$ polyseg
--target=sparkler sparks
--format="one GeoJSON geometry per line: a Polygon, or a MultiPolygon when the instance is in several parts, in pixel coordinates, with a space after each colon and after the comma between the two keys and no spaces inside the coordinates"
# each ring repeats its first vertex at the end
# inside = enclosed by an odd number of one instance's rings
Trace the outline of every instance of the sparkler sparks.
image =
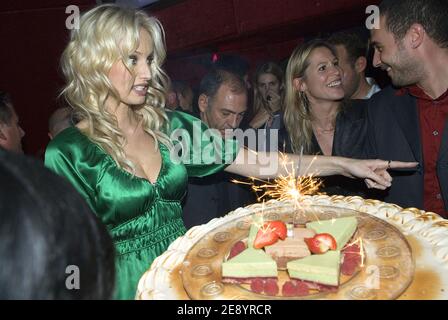
{"type": "Polygon", "coordinates": [[[361,260],[360,268],[364,267],[365,258],[365,253],[363,241],[362,237],[358,237],[353,242],[346,244],[342,250],[343,250],[350,247],[354,245],[358,245],[359,249],[359,253],[361,260]]]}
{"type": "Polygon", "coordinates": [[[297,175],[296,170],[285,154],[280,153],[286,173],[286,175],[280,175],[279,177],[275,178],[273,182],[252,177],[248,178],[253,182],[245,182],[236,180],[232,180],[233,183],[244,184],[250,185],[252,189],[257,195],[257,201],[261,202],[266,199],[276,199],[281,201],[286,200],[293,200],[298,203],[304,195],[309,195],[317,193],[322,183],[320,179],[316,178],[313,174],[309,174],[300,176],[297,175]],[[292,170],[289,170],[288,167],[292,167],[292,170]]]}

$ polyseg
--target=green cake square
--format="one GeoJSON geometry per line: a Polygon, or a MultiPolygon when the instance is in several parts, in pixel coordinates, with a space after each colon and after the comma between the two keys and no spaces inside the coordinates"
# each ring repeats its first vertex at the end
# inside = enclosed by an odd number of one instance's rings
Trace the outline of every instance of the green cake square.
{"type": "Polygon", "coordinates": [[[339,286],[340,262],[340,251],[329,251],[326,253],[313,255],[303,258],[291,261],[287,263],[287,267],[290,278],[314,282],[327,285],[335,286],[339,286]]]}
{"type": "Polygon", "coordinates": [[[251,224],[251,225],[248,237],[247,243],[247,247],[249,248],[253,248],[254,242],[257,234],[259,230],[259,228],[255,223],[251,224]]]}
{"type": "Polygon", "coordinates": [[[261,277],[277,277],[278,274],[276,262],[267,254],[263,250],[259,249],[248,248],[236,256],[222,264],[222,276],[225,277],[238,278],[261,277]]]}
{"type": "Polygon", "coordinates": [[[342,250],[347,242],[348,242],[353,235],[356,230],[357,226],[357,219],[354,217],[346,217],[342,218],[338,218],[329,220],[316,221],[305,224],[307,228],[311,229],[317,233],[328,233],[332,235],[335,239],[337,243],[337,249],[342,250]]]}

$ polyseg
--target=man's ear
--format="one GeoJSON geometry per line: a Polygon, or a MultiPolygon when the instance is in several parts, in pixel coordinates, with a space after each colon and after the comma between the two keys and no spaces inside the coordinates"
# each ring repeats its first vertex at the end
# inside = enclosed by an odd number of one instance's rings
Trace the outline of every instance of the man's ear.
{"type": "Polygon", "coordinates": [[[367,66],[367,61],[366,57],[362,56],[360,57],[358,57],[355,62],[355,70],[357,73],[361,73],[364,72],[367,66]]]}
{"type": "Polygon", "coordinates": [[[206,112],[208,108],[208,96],[204,95],[206,94],[201,94],[198,99],[198,105],[200,112],[206,112]]]}
{"type": "Polygon", "coordinates": [[[423,42],[426,32],[424,28],[421,24],[417,23],[413,23],[407,32],[405,37],[408,39],[408,42],[411,48],[414,49],[418,48],[423,42]]]}
{"type": "Polygon", "coordinates": [[[307,88],[305,81],[304,82],[303,78],[294,78],[293,81],[293,88],[298,91],[304,92],[308,89],[307,88]]]}

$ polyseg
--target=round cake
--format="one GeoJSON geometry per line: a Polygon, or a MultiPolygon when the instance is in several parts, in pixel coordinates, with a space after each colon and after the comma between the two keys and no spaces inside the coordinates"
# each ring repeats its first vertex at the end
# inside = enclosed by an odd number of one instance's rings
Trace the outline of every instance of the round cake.
{"type": "Polygon", "coordinates": [[[213,219],[209,223],[191,228],[186,234],[173,242],[165,253],[155,259],[149,270],[142,276],[137,289],[136,299],[313,299],[448,299],[448,221],[436,214],[413,208],[404,209],[398,206],[374,200],[366,200],[359,197],[351,197],[316,195],[318,196],[303,196],[300,202],[271,200],[265,203],[259,203],[238,209],[219,219],[213,219]],[[361,241],[362,263],[350,272],[348,276],[341,274],[338,287],[334,287],[330,290],[320,288],[306,293],[288,294],[290,288],[300,288],[303,283],[289,278],[286,270],[280,269],[275,280],[254,280],[245,284],[229,282],[223,275],[223,267],[231,258],[237,245],[247,246],[251,224],[256,216],[261,216],[266,221],[282,221],[298,225],[311,221],[334,221],[348,217],[356,217],[357,225],[356,238],[361,241]],[[257,283],[263,283],[267,286],[274,285],[274,290],[257,290],[257,283]]]}

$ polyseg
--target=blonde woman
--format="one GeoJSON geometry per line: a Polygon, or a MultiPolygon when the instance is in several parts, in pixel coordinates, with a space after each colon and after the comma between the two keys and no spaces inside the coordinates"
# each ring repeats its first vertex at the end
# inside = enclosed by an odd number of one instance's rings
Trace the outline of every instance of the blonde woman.
{"type": "Polygon", "coordinates": [[[284,89],[283,72],[279,66],[273,62],[268,62],[259,66],[256,70],[254,80],[254,92],[253,116],[248,126],[256,130],[257,142],[257,151],[284,151],[284,137],[279,133],[284,131],[283,118],[284,89]]]}
{"type": "MultiPolygon", "coordinates": [[[[327,42],[317,39],[308,42],[297,47],[292,54],[287,65],[286,78],[286,105],[284,117],[285,127],[289,135],[291,147],[294,153],[315,154],[322,154],[328,156],[364,157],[364,145],[367,133],[366,118],[366,103],[360,100],[344,100],[344,92],[342,80],[342,71],[338,63],[333,47],[327,42]]],[[[327,193],[350,193],[347,188],[354,192],[358,192],[363,186],[347,180],[333,177],[327,179],[327,193]]]]}
{"type": "MultiPolygon", "coordinates": [[[[169,112],[164,109],[167,78],[161,68],[165,57],[164,33],[160,23],[143,12],[111,5],[101,5],[82,15],[79,29],[72,32],[70,41],[63,54],[61,64],[67,82],[63,94],[81,120],[76,126],[65,129],[52,140],[46,151],[45,161],[47,166],[70,181],[108,228],[115,243],[117,254],[116,266],[117,278],[116,298],[133,299],[139,279],[155,258],[167,249],[174,240],[186,231],[181,218],[182,212],[181,201],[185,193],[188,176],[205,176],[224,169],[230,172],[245,175],[268,177],[286,173],[280,165],[278,172],[261,174],[259,162],[249,165],[243,163],[248,151],[237,147],[236,142],[230,140],[230,148],[224,149],[224,157],[231,156],[234,161],[216,163],[202,160],[197,154],[199,150],[192,148],[191,158],[180,163],[173,152],[179,144],[174,145],[169,135],[177,128],[184,128],[191,132],[197,125],[194,118],[182,112],[169,112]]],[[[390,186],[391,179],[386,170],[389,166],[407,166],[415,164],[391,163],[381,160],[364,161],[340,158],[322,157],[313,162],[309,170],[319,172],[323,175],[340,174],[372,179],[371,183],[382,189],[390,186]]],[[[311,163],[313,157],[303,157],[301,172],[311,163]]],[[[299,158],[292,156],[292,165],[297,166],[299,158]]],[[[201,122],[199,128],[204,132],[207,128],[201,122]]]]}
{"type": "Polygon", "coordinates": [[[279,122],[280,113],[283,109],[284,97],[284,91],[283,72],[277,64],[273,62],[268,62],[259,66],[256,71],[254,79],[254,105],[253,109],[254,116],[250,123],[250,127],[257,129],[262,128],[267,129],[273,127],[279,129],[280,124],[274,124],[273,122],[279,122]]]}

